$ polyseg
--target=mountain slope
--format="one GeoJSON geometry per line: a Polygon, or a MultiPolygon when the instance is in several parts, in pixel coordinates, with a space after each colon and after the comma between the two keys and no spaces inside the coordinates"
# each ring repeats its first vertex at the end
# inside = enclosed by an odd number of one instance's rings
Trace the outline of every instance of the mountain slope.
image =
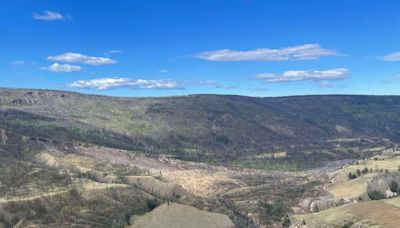
{"type": "Polygon", "coordinates": [[[55,140],[72,141],[76,140],[125,149],[136,150],[152,154],[173,154],[184,159],[217,162],[230,162],[257,155],[270,154],[279,150],[287,152],[286,158],[280,159],[290,161],[311,158],[318,161],[360,156],[358,148],[368,145],[387,143],[386,138],[397,143],[400,139],[400,96],[347,96],[341,95],[262,98],[235,96],[199,95],[159,98],[122,98],[87,95],[61,91],[0,89],[1,127],[9,131],[29,133],[37,136],[41,131],[43,137],[55,140]],[[338,140],[343,138],[354,139],[349,141],[338,140]]]}

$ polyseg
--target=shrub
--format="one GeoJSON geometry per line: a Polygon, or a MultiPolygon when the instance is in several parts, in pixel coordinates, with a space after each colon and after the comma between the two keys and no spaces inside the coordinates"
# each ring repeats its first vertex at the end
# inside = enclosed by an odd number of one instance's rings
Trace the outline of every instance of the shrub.
{"type": "Polygon", "coordinates": [[[273,203],[264,203],[266,202],[261,203],[262,212],[261,215],[261,221],[266,224],[270,224],[275,221],[281,221],[281,219],[284,215],[285,211],[285,208],[283,204],[280,200],[278,200],[273,203]]]}
{"type": "Polygon", "coordinates": [[[397,192],[399,190],[398,183],[396,181],[392,180],[389,185],[390,190],[393,192],[397,192]]]}
{"type": "Polygon", "coordinates": [[[345,223],[345,224],[340,227],[342,228],[349,228],[354,224],[352,222],[349,222],[345,223]]]}
{"type": "Polygon", "coordinates": [[[147,207],[150,209],[148,210],[152,210],[160,205],[159,204],[159,203],[157,199],[151,199],[147,201],[147,207]]]}
{"type": "Polygon", "coordinates": [[[353,179],[357,178],[356,174],[354,173],[349,172],[348,177],[350,178],[348,179],[353,179]]]}
{"type": "Polygon", "coordinates": [[[282,226],[285,227],[289,227],[291,224],[291,222],[288,216],[286,215],[282,223],[282,226]]]}
{"type": "Polygon", "coordinates": [[[216,141],[219,143],[228,144],[230,142],[229,138],[225,135],[219,135],[216,137],[216,141]]]}
{"type": "Polygon", "coordinates": [[[371,192],[368,192],[368,195],[371,200],[376,200],[385,199],[385,196],[380,192],[376,190],[375,190],[371,192]]]}

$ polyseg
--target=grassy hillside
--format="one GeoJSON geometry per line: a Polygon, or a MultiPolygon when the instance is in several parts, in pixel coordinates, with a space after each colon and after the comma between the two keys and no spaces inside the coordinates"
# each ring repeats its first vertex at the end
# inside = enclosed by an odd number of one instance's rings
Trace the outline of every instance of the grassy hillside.
{"type": "Polygon", "coordinates": [[[154,210],[147,214],[138,218],[130,227],[135,228],[155,228],[159,227],[172,228],[184,228],[188,227],[197,228],[207,227],[212,228],[217,228],[221,227],[232,228],[235,226],[226,215],[215,213],[206,212],[189,206],[173,203],[169,204],[169,203],[158,207],[154,210]]]}
{"type": "Polygon", "coordinates": [[[398,143],[400,137],[400,97],[390,96],[312,96],[269,98],[259,98],[235,96],[197,95],[178,97],[154,98],[121,98],[98,96],[59,91],[0,89],[1,128],[11,131],[53,139],[57,141],[81,141],[119,148],[140,151],[151,154],[173,154],[183,159],[196,161],[219,162],[258,168],[276,168],[276,164],[291,168],[306,168],[308,163],[301,162],[307,160],[314,164],[327,160],[360,157],[360,148],[389,143],[382,137],[398,143]],[[263,156],[261,164],[259,155],[284,151],[286,157],[263,156]],[[353,140],[340,140],[344,138],[353,140]]]}
{"type": "Polygon", "coordinates": [[[355,227],[378,227],[397,228],[400,221],[400,216],[399,197],[390,199],[351,204],[349,204],[314,213],[303,215],[297,215],[293,217],[293,227],[299,227],[303,228],[310,227],[355,227]]]}

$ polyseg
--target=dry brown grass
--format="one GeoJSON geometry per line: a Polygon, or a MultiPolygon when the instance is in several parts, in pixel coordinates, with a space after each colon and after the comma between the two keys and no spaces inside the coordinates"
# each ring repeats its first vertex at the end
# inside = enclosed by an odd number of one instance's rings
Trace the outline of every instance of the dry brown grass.
{"type": "Polygon", "coordinates": [[[66,154],[58,152],[58,151],[51,150],[49,151],[44,151],[36,155],[35,158],[36,161],[50,167],[55,167],[60,168],[58,167],[67,168],[72,168],[77,169],[81,171],[87,171],[92,170],[95,168],[97,161],[94,159],[74,154],[66,154]]]}
{"type": "Polygon", "coordinates": [[[101,190],[114,188],[128,188],[131,186],[124,184],[104,183],[100,183],[85,179],[75,179],[72,185],[68,187],[60,188],[54,188],[50,189],[46,192],[40,193],[40,194],[36,192],[30,193],[22,196],[8,197],[1,197],[0,199],[0,203],[5,203],[23,201],[36,200],[34,199],[40,198],[63,194],[67,193],[70,190],[75,187],[77,189],[87,194],[91,194],[89,193],[96,190],[101,190]]]}
{"type": "Polygon", "coordinates": [[[398,228],[400,223],[400,208],[395,206],[391,204],[388,204],[382,201],[373,201],[371,202],[355,204],[350,205],[349,208],[353,214],[363,219],[369,219],[373,221],[377,224],[383,227],[390,228],[398,228]]]}
{"type": "Polygon", "coordinates": [[[367,175],[350,180],[339,181],[337,182],[333,185],[327,188],[328,192],[332,194],[334,197],[341,198],[354,198],[366,193],[367,189],[367,182],[372,179],[372,177],[376,174],[367,174],[367,175]]]}
{"type": "Polygon", "coordinates": [[[287,152],[283,151],[279,151],[281,152],[269,152],[253,156],[251,157],[254,158],[262,158],[260,159],[265,158],[283,158],[287,157],[287,152]]]}
{"type": "Polygon", "coordinates": [[[164,204],[158,207],[152,211],[146,214],[135,219],[134,220],[132,225],[127,227],[136,228],[156,228],[160,227],[171,228],[201,228],[205,227],[210,228],[233,228],[234,225],[227,215],[216,213],[206,212],[190,206],[173,203],[168,204],[164,204]]]}
{"type": "Polygon", "coordinates": [[[384,160],[373,160],[359,161],[359,165],[352,165],[329,174],[330,178],[335,182],[331,185],[327,186],[327,191],[331,193],[334,197],[343,198],[350,198],[357,197],[367,192],[367,182],[369,181],[382,170],[397,171],[400,164],[400,157],[395,157],[395,158],[384,160]],[[362,170],[366,167],[368,170],[372,169],[372,173],[363,174],[355,179],[349,179],[348,176],[349,172],[356,173],[358,169],[362,170]]]}
{"type": "Polygon", "coordinates": [[[245,186],[245,184],[235,179],[231,178],[229,174],[225,172],[221,171],[194,170],[193,170],[180,170],[176,171],[167,172],[163,174],[166,178],[172,182],[180,184],[183,188],[192,193],[199,196],[208,197],[214,196],[219,193],[227,190],[232,188],[236,188],[240,187],[245,186]]]}
{"type": "Polygon", "coordinates": [[[398,228],[400,223],[400,207],[393,205],[400,202],[397,198],[393,198],[393,199],[360,203],[355,203],[333,208],[319,212],[302,215],[297,215],[293,216],[294,225],[300,227],[300,225],[304,219],[308,228],[325,227],[340,227],[346,225],[354,225],[351,227],[375,227],[398,228]]]}

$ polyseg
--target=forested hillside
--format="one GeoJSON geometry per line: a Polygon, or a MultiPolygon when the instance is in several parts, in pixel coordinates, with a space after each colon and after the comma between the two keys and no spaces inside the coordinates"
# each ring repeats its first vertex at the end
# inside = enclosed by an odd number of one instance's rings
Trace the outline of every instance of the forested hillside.
{"type": "Polygon", "coordinates": [[[294,160],[306,160],[321,161],[360,156],[359,149],[366,145],[370,146],[398,142],[400,138],[400,96],[345,96],[339,95],[262,98],[235,96],[203,95],[157,98],[120,98],[89,95],[61,91],[1,89],[0,94],[0,128],[15,133],[52,140],[55,144],[78,141],[143,152],[150,155],[171,154],[183,159],[189,160],[235,164],[244,158],[255,157],[274,158],[273,153],[284,154],[279,161],[289,163],[294,160]]]}

